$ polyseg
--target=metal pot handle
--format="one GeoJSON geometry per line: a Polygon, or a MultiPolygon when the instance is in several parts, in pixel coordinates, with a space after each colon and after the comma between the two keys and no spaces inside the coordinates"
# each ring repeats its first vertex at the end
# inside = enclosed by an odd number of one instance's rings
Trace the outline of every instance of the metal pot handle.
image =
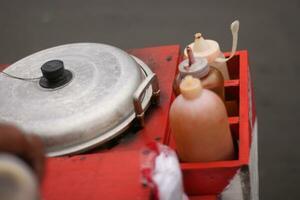
{"type": "Polygon", "coordinates": [[[142,97],[147,88],[151,85],[152,87],[152,93],[151,102],[154,104],[158,104],[159,102],[160,91],[159,86],[158,80],[156,74],[152,73],[149,75],[148,75],[137,89],[133,95],[133,100],[136,117],[140,127],[144,127],[144,113],[145,111],[142,106],[142,97]]]}

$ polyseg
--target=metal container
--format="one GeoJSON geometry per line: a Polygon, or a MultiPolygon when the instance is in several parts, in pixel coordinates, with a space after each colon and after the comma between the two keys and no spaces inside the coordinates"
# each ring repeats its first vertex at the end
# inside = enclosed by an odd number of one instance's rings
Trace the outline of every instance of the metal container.
{"type": "Polygon", "coordinates": [[[6,122],[15,124],[29,134],[37,134],[42,138],[49,156],[56,156],[76,153],[88,150],[113,138],[125,131],[136,117],[142,127],[144,125],[143,120],[144,112],[148,107],[152,99],[157,101],[159,97],[158,81],[155,75],[143,61],[115,47],[103,44],[89,43],[76,43],[59,46],[41,51],[24,58],[5,69],[5,74],[0,74],[0,122],[6,122]],[[26,81],[17,79],[9,75],[20,77],[26,81]],[[32,77],[41,77],[36,79],[32,77]]]}

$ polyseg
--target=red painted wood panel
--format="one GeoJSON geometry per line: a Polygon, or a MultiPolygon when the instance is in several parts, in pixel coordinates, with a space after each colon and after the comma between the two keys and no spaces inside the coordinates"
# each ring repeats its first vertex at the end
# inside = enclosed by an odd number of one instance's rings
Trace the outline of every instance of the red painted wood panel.
{"type": "Polygon", "coordinates": [[[206,195],[204,196],[191,196],[190,195],[189,200],[217,200],[217,196],[213,195],[206,195]]]}
{"type": "Polygon", "coordinates": [[[140,180],[140,156],[139,151],[122,151],[118,152],[109,152],[78,156],[57,158],[53,159],[48,159],[47,167],[47,171],[43,186],[43,200],[97,200],[101,199],[110,200],[115,200],[122,199],[135,200],[148,199],[150,194],[149,188],[142,187],[140,180]]]}

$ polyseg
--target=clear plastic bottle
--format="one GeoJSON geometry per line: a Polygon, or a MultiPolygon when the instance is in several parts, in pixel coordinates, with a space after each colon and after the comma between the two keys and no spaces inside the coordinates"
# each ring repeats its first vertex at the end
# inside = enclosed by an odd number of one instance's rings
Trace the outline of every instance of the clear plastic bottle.
{"type": "Polygon", "coordinates": [[[179,73],[176,78],[174,82],[174,91],[176,95],[179,95],[180,93],[179,87],[180,83],[185,76],[190,75],[201,80],[203,88],[209,89],[210,90],[214,92],[224,101],[224,79],[220,71],[217,69],[208,65],[208,63],[206,59],[200,57],[196,58],[193,56],[193,52],[191,48],[187,46],[188,58],[180,63],[178,69],[179,67],[179,73]]]}
{"type": "Polygon", "coordinates": [[[181,160],[185,162],[204,162],[226,160],[231,160],[235,157],[232,137],[230,131],[226,110],[224,104],[219,97],[209,90],[203,89],[200,80],[192,77],[193,76],[186,76],[181,83],[180,86],[181,95],[176,98],[173,103],[170,110],[170,125],[176,144],[178,155],[181,160]]]}

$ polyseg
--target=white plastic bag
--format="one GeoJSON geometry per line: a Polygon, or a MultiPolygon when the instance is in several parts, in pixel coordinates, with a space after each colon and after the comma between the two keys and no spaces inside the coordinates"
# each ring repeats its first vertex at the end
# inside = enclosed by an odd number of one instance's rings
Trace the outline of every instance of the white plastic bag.
{"type": "Polygon", "coordinates": [[[173,150],[166,146],[158,143],[151,143],[147,145],[147,148],[142,151],[142,179],[143,183],[152,188],[152,196],[154,200],[187,200],[188,198],[184,193],[182,181],[182,176],[180,168],[178,159],[176,154],[173,150]]]}

